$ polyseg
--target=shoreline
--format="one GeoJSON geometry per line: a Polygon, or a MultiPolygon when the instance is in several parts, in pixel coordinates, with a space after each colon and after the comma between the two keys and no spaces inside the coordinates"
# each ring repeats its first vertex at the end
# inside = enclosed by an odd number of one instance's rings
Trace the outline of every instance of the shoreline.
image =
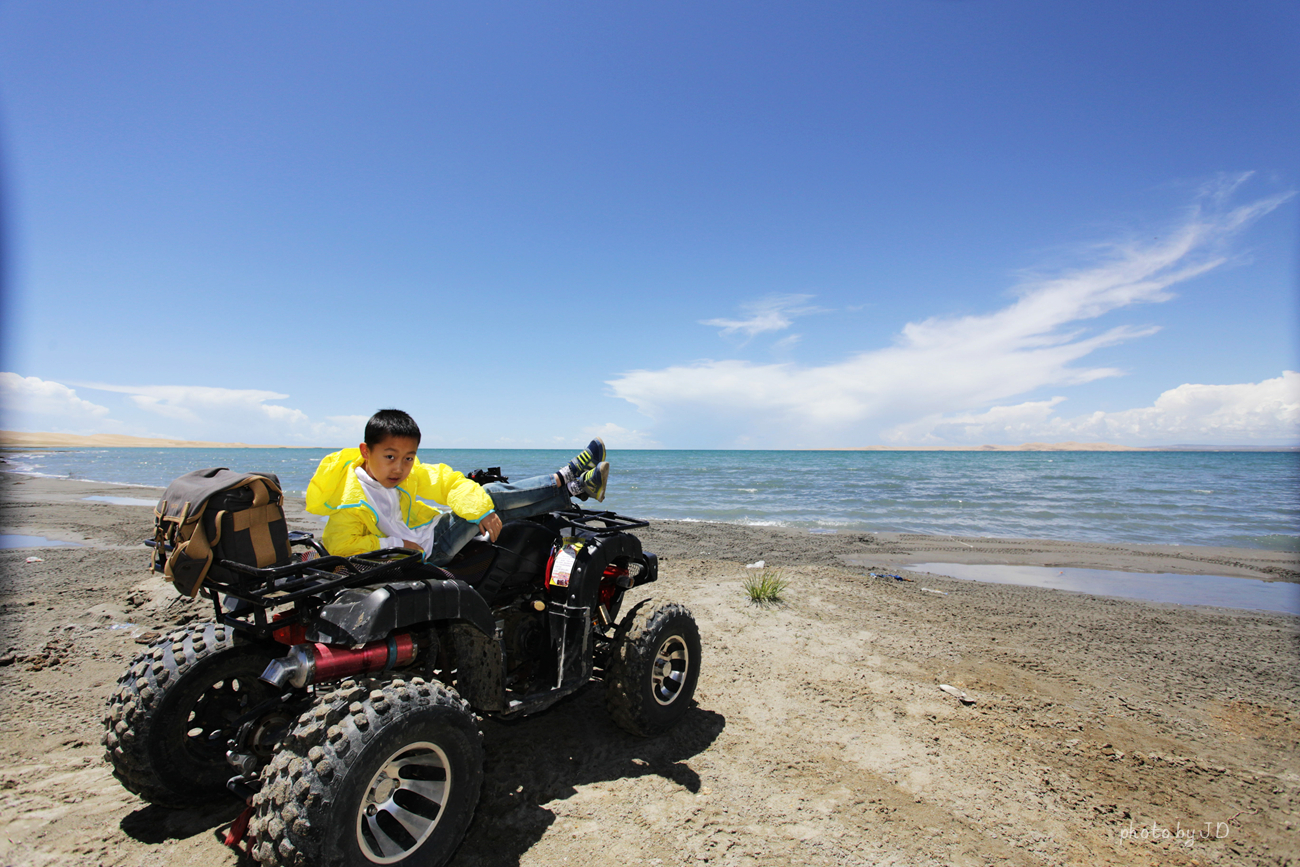
{"type": "MultiPolygon", "coordinates": [[[[700,520],[651,519],[644,536],[648,549],[667,557],[691,553],[695,540],[725,534],[732,545],[729,554],[748,563],[763,559],[778,567],[810,562],[843,567],[865,567],[869,561],[886,570],[902,570],[907,562],[942,562],[963,565],[996,565],[1096,569],[1120,572],[1210,575],[1300,584],[1300,553],[1257,548],[966,536],[850,530],[823,534],[787,527],[700,520]]],[[[107,495],[124,488],[145,494],[138,499],[158,499],[164,491],[161,487],[55,477],[0,471],[0,500],[15,505],[23,501],[90,505],[85,496],[107,495]]],[[[322,526],[319,517],[305,513],[302,497],[286,493],[285,508],[292,527],[319,533],[322,526]]],[[[74,542],[83,540],[38,531],[46,515],[23,522],[23,534],[74,542]]],[[[143,518],[141,539],[152,524],[143,518]]]]}
{"type": "MultiPolygon", "coordinates": [[[[1147,602],[1007,584],[988,584],[917,573],[906,583],[870,574],[908,557],[1016,560],[1041,566],[1074,560],[1181,571],[1235,568],[1259,578],[1297,558],[1267,551],[845,533],[829,535],[716,523],[658,521],[635,534],[660,557],[660,581],[633,590],[624,610],[644,596],[688,605],[701,628],[703,665],[694,705],[678,728],[657,739],[630,738],[610,721],[599,682],[542,714],[506,724],[487,717],[481,723],[486,755],[482,797],[456,862],[561,867],[568,863],[698,862],[774,865],[1006,863],[1115,867],[1135,863],[1274,864],[1291,852],[1300,796],[1300,616],[1147,602]],[[761,558],[790,582],[777,605],[750,604],[742,584],[761,558]],[[1230,827],[1224,837],[1199,840],[1191,854],[1178,838],[1132,838],[1131,828],[1203,827],[1206,821],[1230,827]],[[965,704],[941,685],[968,695],[965,704]]],[[[187,600],[147,569],[151,508],[85,500],[123,487],[0,473],[0,531],[78,542],[82,545],[0,551],[0,711],[9,723],[0,742],[0,861],[13,867],[102,862],[127,867],[192,864],[238,867],[240,857],[219,840],[242,806],[163,812],[130,794],[111,777],[100,744],[104,702],[118,678],[157,636],[213,618],[210,600],[187,600]]],[[[289,497],[289,526],[318,532],[321,523],[289,497]]]]}

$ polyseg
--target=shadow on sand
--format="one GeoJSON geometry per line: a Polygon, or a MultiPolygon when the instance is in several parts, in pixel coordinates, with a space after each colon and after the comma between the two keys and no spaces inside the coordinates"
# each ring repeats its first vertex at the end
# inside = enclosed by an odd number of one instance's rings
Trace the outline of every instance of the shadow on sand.
{"type": "MultiPolygon", "coordinates": [[[[451,863],[459,867],[495,867],[515,864],[546,833],[557,817],[543,804],[575,795],[578,785],[657,775],[693,793],[700,791],[700,778],[687,761],[706,750],[724,729],[725,717],[694,704],[674,729],[658,738],[645,739],[629,735],[615,725],[604,710],[604,688],[595,683],[581,693],[538,716],[509,723],[484,720],[485,773],[481,797],[467,836],[451,863]]],[[[124,833],[144,843],[157,844],[211,830],[219,841],[244,807],[232,798],[229,802],[184,811],[151,806],[142,807],[123,818],[120,825],[124,833]]],[[[242,867],[255,867],[256,862],[243,854],[236,862],[242,867]]]]}
{"type": "Polygon", "coordinates": [[[574,795],[579,785],[657,775],[695,794],[700,788],[700,778],[687,762],[707,749],[724,729],[725,717],[694,705],[673,730],[659,737],[646,739],[629,735],[616,726],[604,710],[604,688],[596,684],[570,700],[536,717],[506,724],[488,720],[484,722],[485,776],[479,805],[465,840],[452,862],[459,867],[494,867],[519,864],[520,859],[548,830],[557,817],[543,804],[574,795]]]}
{"type": "Polygon", "coordinates": [[[169,809],[153,805],[144,806],[125,816],[120,823],[121,830],[129,836],[146,844],[160,844],[170,840],[186,839],[202,832],[227,825],[235,819],[245,806],[233,798],[202,807],[179,810],[169,809]]]}

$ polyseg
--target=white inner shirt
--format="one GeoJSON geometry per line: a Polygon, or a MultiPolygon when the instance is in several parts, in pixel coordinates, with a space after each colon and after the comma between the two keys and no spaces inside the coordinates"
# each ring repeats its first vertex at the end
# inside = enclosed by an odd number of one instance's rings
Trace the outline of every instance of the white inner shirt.
{"type": "Polygon", "coordinates": [[[403,542],[408,540],[417,544],[426,552],[430,549],[435,521],[417,529],[409,528],[402,519],[402,515],[399,494],[396,488],[387,488],[376,480],[362,467],[358,466],[354,470],[354,474],[362,486],[367,500],[375,509],[378,520],[378,527],[383,536],[380,540],[380,548],[403,547],[403,542]]]}

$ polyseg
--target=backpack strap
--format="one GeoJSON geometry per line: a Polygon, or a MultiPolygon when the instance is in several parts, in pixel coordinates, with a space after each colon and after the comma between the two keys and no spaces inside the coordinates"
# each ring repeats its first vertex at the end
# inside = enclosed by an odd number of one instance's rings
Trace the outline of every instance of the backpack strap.
{"type": "Polygon", "coordinates": [[[270,530],[270,523],[283,518],[283,513],[278,497],[273,501],[269,487],[264,479],[256,478],[248,483],[254,494],[253,505],[249,508],[233,514],[232,529],[239,531],[248,530],[259,568],[274,565],[279,559],[270,530]]]}

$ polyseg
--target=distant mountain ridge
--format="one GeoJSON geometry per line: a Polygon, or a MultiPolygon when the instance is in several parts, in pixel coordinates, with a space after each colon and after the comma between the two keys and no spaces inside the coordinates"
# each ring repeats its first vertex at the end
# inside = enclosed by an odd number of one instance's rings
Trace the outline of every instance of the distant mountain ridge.
{"type": "MultiPolygon", "coordinates": [[[[0,447],[157,448],[337,448],[341,446],[299,446],[235,443],[140,437],[114,434],[82,435],[59,433],[0,431],[0,447]]],[[[938,446],[877,446],[806,449],[810,451],[1045,451],[1054,452],[1077,451],[1256,451],[1277,452],[1300,451],[1300,446],[1199,445],[1188,444],[1148,447],[1137,447],[1106,443],[1084,443],[1070,441],[1058,443],[1031,442],[1018,445],[938,446]]]]}
{"type": "Polygon", "coordinates": [[[0,446],[13,447],[100,447],[183,448],[304,448],[299,446],[267,445],[197,441],[162,438],[152,438],[113,434],[80,435],[72,434],[30,432],[0,431],[0,446]]]}

